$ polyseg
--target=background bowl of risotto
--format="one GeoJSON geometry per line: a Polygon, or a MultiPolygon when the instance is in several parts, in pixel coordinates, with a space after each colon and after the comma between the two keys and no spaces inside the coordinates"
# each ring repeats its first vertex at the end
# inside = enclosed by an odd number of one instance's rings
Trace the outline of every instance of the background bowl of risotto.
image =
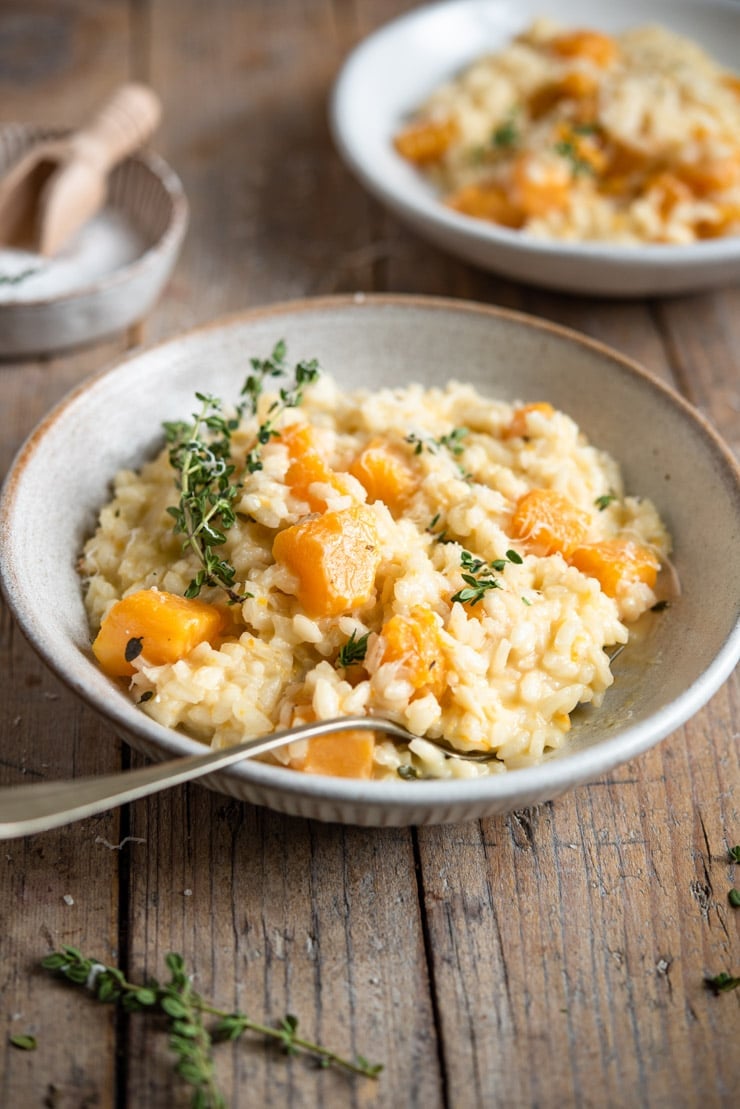
{"type": "Polygon", "coordinates": [[[569,415],[588,439],[619,462],[627,489],[653,501],[673,540],[672,571],[680,586],[643,641],[628,645],[613,665],[615,680],[599,709],[587,706],[575,712],[565,745],[531,765],[486,776],[447,780],[359,780],[302,773],[280,766],[247,761],[209,779],[208,785],[231,796],[303,817],[376,826],[462,821],[545,801],[640,754],[675,730],[707,701],[735,667],[740,651],[736,553],[740,547],[740,485],[736,463],[716,434],[692,408],[634,363],[594,341],[548,323],[504,310],[464,302],[399,296],[359,296],[310,300],[262,308],[193,332],[136,355],[87,381],[46,417],[22,448],[7,479],[0,504],[0,571],[5,594],[20,627],[48,666],[133,746],[157,761],[202,750],[200,742],[149,717],[94,661],[79,569],[80,555],[119,470],[140,467],[164,445],[162,421],[186,419],[193,409],[195,392],[205,389],[225,398],[237,395],[253,356],[262,357],[283,339],[293,359],[316,359],[342,390],[395,388],[415,382],[427,387],[443,387],[452,379],[469,384],[485,396],[523,405],[546,402],[569,415]],[[708,557],[707,536],[723,557],[708,557]]]}
{"type": "Polygon", "coordinates": [[[732,0],[628,0],[617,5],[570,0],[547,7],[531,0],[456,0],[417,8],[368,36],[347,58],[334,87],[330,116],[338,153],[365,188],[422,237],[469,262],[520,281],[566,291],[613,296],[666,295],[727,284],[740,278],[740,161],[735,120],[740,109],[737,44],[740,39],[740,6],[732,0]],[[645,27],[662,29],[683,39],[673,62],[659,57],[654,31],[614,50],[609,40],[645,27]],[[556,18],[561,41],[553,46],[554,31],[536,30],[511,53],[512,39],[528,32],[540,16],[556,18]],[[711,92],[713,78],[697,47],[725,71],[711,92]],[[626,76],[609,68],[618,52],[621,58],[635,57],[626,76]],[[499,67],[470,64],[509,50],[499,67]],[[705,172],[710,162],[720,175],[711,182],[705,172]],[[594,38],[572,33],[592,29],[594,38]],[[461,85],[448,87],[468,70],[461,85]]]}

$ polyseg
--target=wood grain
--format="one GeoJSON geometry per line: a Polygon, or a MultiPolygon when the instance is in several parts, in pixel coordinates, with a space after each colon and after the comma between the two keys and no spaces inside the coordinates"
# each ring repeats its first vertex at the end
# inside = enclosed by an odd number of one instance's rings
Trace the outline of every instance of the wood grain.
{"type": "MultiPolygon", "coordinates": [[[[314,824],[242,805],[197,786],[181,788],[69,829],[9,844],[0,854],[0,991],[5,1032],[33,1031],[40,1047],[28,1055],[0,1044],[0,1105],[168,1109],[189,1103],[175,1075],[162,1028],[142,1017],[119,1017],[33,969],[48,949],[65,941],[121,964],[133,977],[162,974],[167,951],[182,951],[204,997],[271,1021],[293,1011],[307,1036],[386,1064],[377,1084],[286,1059],[257,1037],[217,1049],[218,1077],[230,1107],[421,1107],[425,1109],[599,1107],[729,1108],[740,1083],[738,995],[712,996],[703,979],[722,970],[739,973],[738,922],[726,894],[740,879],[729,862],[728,847],[740,840],[737,788],[740,687],[735,675],[692,720],[645,755],[593,783],[537,808],[460,826],[372,831],[314,824]]],[[[191,205],[191,225],[180,262],[142,337],[147,343],[240,308],[304,295],[361,290],[420,292],[506,305],[571,326],[616,347],[686,396],[734,448],[740,442],[740,289],[664,300],[609,301],[565,296],[521,286],[455,261],[416,238],[368,197],[341,164],[331,145],[326,119],[327,92],[344,55],[367,32],[413,4],[396,0],[236,2],[191,0],[11,1],[0,8],[0,111],[4,119],[74,122],[117,81],[129,76],[151,80],[166,110],[155,144],[182,177],[191,205]]],[[[143,761],[126,750],[42,668],[2,608],[0,627],[0,775],[5,782],[100,772],[143,761]]],[[[141,339],[134,335],[61,358],[0,366],[3,471],[33,424],[73,385],[141,339]]]]}

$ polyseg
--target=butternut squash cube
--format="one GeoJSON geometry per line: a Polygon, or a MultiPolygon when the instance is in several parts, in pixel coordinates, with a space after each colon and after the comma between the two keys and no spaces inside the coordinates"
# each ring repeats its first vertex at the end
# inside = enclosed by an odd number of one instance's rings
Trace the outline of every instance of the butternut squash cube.
{"type": "Polygon", "coordinates": [[[555,413],[553,406],[547,402],[534,402],[515,409],[510,422],[503,432],[503,438],[525,437],[529,434],[528,419],[531,412],[538,412],[550,419],[555,413]]]}
{"type": "Polygon", "coordinates": [[[640,581],[653,589],[661,564],[653,552],[630,540],[617,539],[588,544],[578,547],[571,552],[568,561],[588,576],[595,577],[599,582],[604,593],[614,598],[624,587],[640,581]]]}
{"type": "Polygon", "coordinates": [[[534,553],[545,555],[559,552],[567,556],[569,552],[582,543],[587,533],[589,522],[588,516],[566,497],[556,491],[544,489],[535,489],[523,495],[518,501],[511,522],[511,531],[513,536],[526,542],[534,553]]]}
{"type": "Polygon", "coordinates": [[[99,632],[92,645],[93,652],[102,669],[112,677],[124,677],[134,674],[133,659],[140,655],[150,665],[159,665],[175,662],[184,657],[201,642],[214,640],[221,631],[223,619],[218,607],[198,600],[191,600],[169,593],[151,589],[135,592],[115,603],[103,621],[99,632]]]}
{"type": "Polygon", "coordinates": [[[366,779],[371,778],[375,743],[375,735],[372,731],[348,730],[341,732],[317,736],[308,741],[306,756],[300,760],[293,760],[291,764],[293,768],[309,774],[321,774],[345,778],[366,779]]]}
{"type": "Polygon", "coordinates": [[[406,159],[418,165],[425,165],[440,161],[457,135],[457,124],[451,119],[416,121],[395,137],[394,144],[399,154],[406,159]]]}
{"type": "Polygon", "coordinates": [[[391,617],[382,628],[381,635],[385,643],[382,662],[397,661],[402,663],[402,674],[420,696],[430,692],[436,697],[440,697],[446,686],[446,665],[442,653],[437,621],[432,611],[422,606],[415,606],[408,615],[397,614],[391,617]]]}
{"type": "Polygon", "coordinates": [[[414,476],[405,458],[390,445],[377,438],[370,441],[350,465],[349,471],[364,487],[368,495],[368,502],[382,501],[393,511],[399,511],[417,485],[414,476]]]}
{"type": "Polygon", "coordinates": [[[374,514],[367,506],[359,504],[343,510],[327,512],[320,516],[302,520],[278,533],[273,544],[273,557],[298,578],[297,597],[310,616],[335,616],[348,611],[366,602],[372,595],[376,572],[381,556],[374,514]]]}

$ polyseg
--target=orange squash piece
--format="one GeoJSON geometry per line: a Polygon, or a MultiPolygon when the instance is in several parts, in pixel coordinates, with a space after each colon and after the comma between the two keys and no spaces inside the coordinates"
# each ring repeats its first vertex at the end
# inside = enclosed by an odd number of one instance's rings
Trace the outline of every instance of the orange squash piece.
{"type": "Polygon", "coordinates": [[[366,602],[372,595],[376,572],[381,557],[374,515],[365,505],[359,504],[343,510],[327,512],[320,516],[308,518],[278,533],[273,544],[273,555],[276,561],[287,567],[298,579],[297,596],[308,614],[314,616],[334,616],[350,610],[366,602]]]}
{"type": "Polygon", "coordinates": [[[382,501],[393,511],[398,511],[408,499],[416,485],[416,480],[405,458],[391,446],[378,438],[370,441],[350,465],[349,471],[364,487],[368,495],[368,502],[382,501]]]}
{"type": "Polygon", "coordinates": [[[650,193],[656,200],[662,218],[668,218],[676,205],[693,199],[690,186],[675,174],[667,170],[654,175],[645,182],[645,191],[650,193]]]}
{"type": "Polygon", "coordinates": [[[538,412],[550,419],[555,413],[555,409],[547,402],[533,402],[515,409],[509,424],[504,430],[502,434],[505,439],[517,437],[528,437],[529,433],[528,417],[533,412],[538,412]]]}
{"type": "Polygon", "coordinates": [[[535,120],[539,119],[552,109],[557,104],[566,99],[578,102],[592,101],[591,108],[595,107],[594,99],[598,88],[598,84],[594,77],[579,70],[574,70],[553,81],[549,81],[537,87],[530,97],[528,104],[530,114],[535,120]]]}
{"type": "Polygon", "coordinates": [[[570,553],[568,561],[585,574],[598,580],[604,593],[614,598],[623,586],[639,582],[643,582],[653,589],[661,563],[652,552],[630,540],[615,539],[579,546],[570,553]]]}
{"type": "Polygon", "coordinates": [[[369,779],[372,774],[375,739],[375,733],[371,731],[349,730],[336,733],[316,736],[308,741],[306,756],[299,760],[292,760],[290,765],[295,769],[310,774],[321,774],[344,778],[369,779]]]}
{"type": "Polygon", "coordinates": [[[324,512],[328,506],[326,500],[312,491],[311,486],[315,483],[328,484],[340,494],[347,494],[348,488],[342,480],[342,475],[333,471],[316,451],[309,450],[294,460],[286,472],[285,481],[295,496],[307,503],[312,512],[324,512]]]}
{"type": "Polygon", "coordinates": [[[175,662],[184,657],[201,642],[214,640],[222,630],[223,617],[217,607],[198,600],[190,600],[173,594],[149,589],[133,593],[114,604],[103,621],[99,632],[92,645],[93,652],[102,669],[110,676],[125,677],[136,672],[131,660],[139,655],[150,665],[159,665],[175,662]]]}
{"type": "Polygon", "coordinates": [[[297,422],[285,426],[274,441],[283,445],[287,448],[289,456],[293,461],[306,451],[316,450],[315,434],[312,427],[308,424],[302,424],[297,422]]]}
{"type": "Polygon", "coordinates": [[[316,447],[316,441],[314,431],[310,425],[295,423],[284,428],[277,440],[287,448],[291,462],[286,472],[285,482],[296,497],[307,503],[311,512],[324,512],[327,507],[326,499],[310,491],[313,483],[328,484],[342,495],[349,492],[347,485],[342,479],[342,475],[331,469],[316,447]]]}
{"type": "Polygon", "coordinates": [[[442,653],[438,625],[433,612],[422,606],[415,606],[408,616],[399,614],[392,616],[382,628],[381,635],[385,643],[381,663],[397,661],[402,663],[402,674],[411,684],[419,696],[430,692],[438,698],[446,687],[446,664],[442,653]]]}
{"type": "Polygon", "coordinates": [[[557,491],[536,489],[525,494],[518,500],[511,522],[511,531],[513,536],[524,541],[536,553],[547,555],[558,552],[567,556],[570,551],[581,544],[587,533],[589,522],[588,515],[557,491]]]}
{"type": "Polygon", "coordinates": [[[516,159],[513,168],[510,200],[527,218],[543,216],[549,212],[561,210],[567,206],[572,182],[570,170],[566,164],[544,164],[536,161],[531,155],[524,153],[516,159]]]}
{"type": "Polygon", "coordinates": [[[451,118],[441,120],[429,120],[413,123],[395,137],[394,142],[395,148],[401,156],[417,165],[425,165],[440,161],[457,135],[457,126],[451,118]]]}
{"type": "Polygon", "coordinates": [[[493,183],[480,183],[465,186],[446,197],[446,205],[465,215],[490,221],[514,229],[520,228],[524,222],[524,214],[512,201],[506,190],[500,185],[493,183]]]}
{"type": "Polygon", "coordinates": [[[694,226],[698,237],[704,239],[720,237],[738,229],[740,225],[740,203],[717,205],[717,217],[713,220],[701,220],[694,226]]]}
{"type": "Polygon", "coordinates": [[[723,191],[732,187],[740,181],[740,151],[721,158],[679,166],[676,171],[678,177],[691,191],[696,197],[704,197],[716,191],[723,191]]]}
{"type": "Polygon", "coordinates": [[[571,59],[584,59],[589,61],[600,68],[606,68],[618,59],[620,51],[618,44],[613,38],[600,32],[584,29],[562,33],[551,40],[550,46],[554,53],[561,57],[571,59]]]}

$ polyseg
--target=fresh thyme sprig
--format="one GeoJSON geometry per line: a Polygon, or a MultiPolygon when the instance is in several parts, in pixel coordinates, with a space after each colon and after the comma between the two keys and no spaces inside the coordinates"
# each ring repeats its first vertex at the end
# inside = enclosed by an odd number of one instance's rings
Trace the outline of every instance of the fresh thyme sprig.
{"type": "Polygon", "coordinates": [[[234,1041],[249,1031],[274,1040],[290,1055],[302,1053],[315,1057],[322,1067],[334,1066],[354,1074],[377,1079],[383,1065],[369,1063],[362,1055],[351,1061],[335,1052],[298,1035],[298,1020],[289,1013],[275,1026],[256,1021],[241,1012],[229,1012],[205,1002],[195,991],[181,955],[169,952],[165,960],[171,978],[165,984],[151,978],[145,985],[130,982],[120,970],[87,957],[76,947],[65,945],[42,961],[42,967],[59,974],[73,984],[88,988],[99,1001],[120,1003],[127,1012],[148,1012],[166,1017],[169,1031],[169,1047],[177,1058],[175,1072],[193,1089],[191,1109],[226,1109],[226,1103],[216,1084],[212,1049],[215,1041],[234,1041]],[[211,1032],[205,1027],[204,1019],[207,1015],[219,1018],[211,1032]]]}
{"type": "MultiPolygon", "coordinates": [[[[279,397],[269,406],[266,418],[259,426],[254,447],[247,453],[245,465],[247,472],[252,473],[262,470],[261,451],[262,447],[279,434],[275,427],[277,419],[287,408],[299,406],[302,402],[306,386],[315,382],[320,372],[318,361],[314,359],[298,361],[294,371],[294,384],[292,388],[281,387],[279,391],[279,397]]],[[[254,373],[248,377],[242,390],[242,396],[246,396],[248,404],[255,416],[265,379],[270,376],[278,376],[286,372],[285,356],[286,350],[284,342],[280,341],[275,347],[270,358],[264,360],[252,359],[251,363],[254,373]]]]}
{"type": "Polygon", "coordinates": [[[232,603],[245,599],[234,588],[235,568],[214,550],[226,542],[225,532],[234,524],[236,517],[233,505],[241,486],[231,480],[235,467],[230,460],[231,436],[239,421],[223,417],[220,399],[209,394],[195,393],[201,404],[200,411],[193,414],[193,423],[167,422],[163,426],[170,446],[169,457],[172,466],[178,473],[177,484],[180,494],[178,505],[169,507],[167,511],[175,520],[174,532],[185,536],[185,548],[193,551],[202,565],[185,592],[187,598],[197,597],[204,585],[223,587],[232,603]]]}
{"type": "Polygon", "coordinates": [[[340,667],[347,667],[360,662],[364,661],[366,655],[369,635],[369,632],[357,638],[354,630],[345,644],[340,649],[337,658],[337,662],[340,667]]]}
{"type": "Polygon", "coordinates": [[[406,442],[414,447],[414,454],[420,455],[425,448],[429,453],[436,454],[440,447],[446,447],[454,456],[458,456],[465,450],[461,440],[469,433],[467,427],[455,427],[449,432],[437,438],[429,436],[420,436],[413,432],[409,433],[405,438],[406,442]]]}
{"type": "Polygon", "coordinates": [[[487,592],[501,587],[501,583],[492,575],[492,571],[501,572],[505,567],[507,563],[521,564],[523,559],[515,550],[508,550],[504,559],[499,559],[489,562],[476,558],[468,550],[462,550],[460,559],[462,572],[461,577],[466,584],[466,588],[461,589],[451,597],[452,602],[468,603],[472,607],[481,601],[487,592]]]}
{"type": "MultiPolygon", "coordinates": [[[[234,480],[235,465],[231,457],[232,436],[239,426],[246,410],[252,416],[256,415],[266,379],[287,373],[285,341],[279,340],[268,359],[250,359],[252,372],[246,378],[234,416],[225,417],[220,399],[210,394],[196,392],[196,399],[201,402],[200,410],[192,415],[192,422],[164,422],[171,465],[177,472],[176,482],[180,495],[178,504],[167,509],[175,521],[174,532],[185,536],[184,548],[192,550],[201,565],[184,594],[188,598],[196,598],[204,586],[222,587],[233,604],[252,595],[238,592],[235,586],[236,570],[228,561],[220,556],[217,549],[226,542],[226,532],[234,525],[236,518],[234,503],[242,487],[241,481],[234,480]]],[[[298,406],[302,402],[305,387],[316,380],[320,372],[316,359],[296,364],[294,386],[280,388],[278,397],[269,407],[266,419],[258,427],[254,445],[246,455],[245,472],[252,473],[262,469],[261,452],[263,446],[278,434],[274,424],[285,408],[298,406]]]]}

